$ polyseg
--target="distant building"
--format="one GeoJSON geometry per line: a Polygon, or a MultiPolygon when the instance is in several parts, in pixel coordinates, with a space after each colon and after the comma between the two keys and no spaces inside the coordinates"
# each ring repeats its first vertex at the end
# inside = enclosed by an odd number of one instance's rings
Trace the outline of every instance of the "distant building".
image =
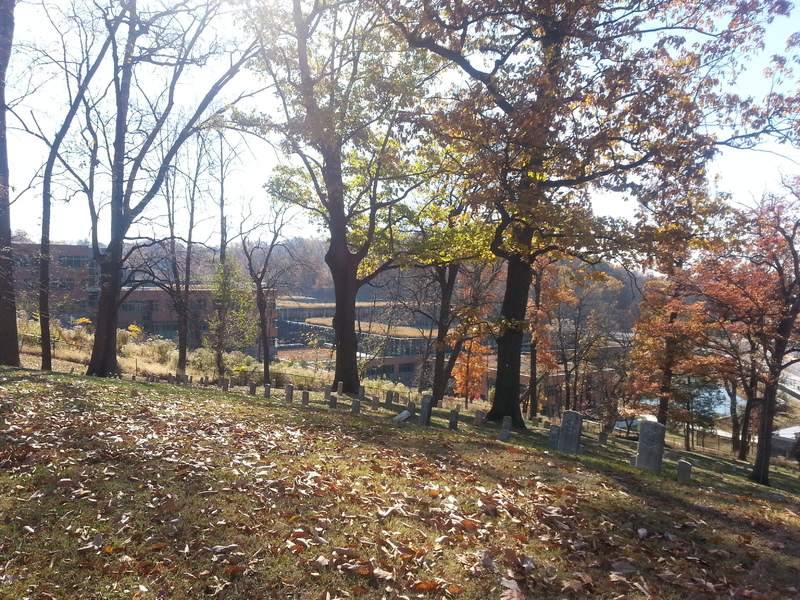
{"type": "MultiPolygon", "coordinates": [[[[92,247],[85,245],[53,244],[51,250],[50,282],[51,316],[68,326],[77,319],[83,318],[96,319],[100,285],[100,268],[93,258],[92,247]]],[[[169,339],[177,337],[177,316],[172,299],[167,291],[151,283],[122,289],[121,301],[118,312],[118,327],[124,329],[135,322],[145,333],[169,339]]],[[[18,309],[32,315],[38,311],[40,248],[38,244],[13,244],[16,289],[18,309]]],[[[209,322],[213,316],[212,291],[206,286],[192,286],[190,292],[189,347],[198,347],[209,332],[209,322]]],[[[274,299],[271,304],[272,311],[270,337],[275,338],[277,333],[274,299]]]]}
{"type": "MultiPolygon", "coordinates": [[[[50,277],[50,295],[51,315],[67,323],[71,320],[82,318],[94,319],[99,295],[100,279],[99,265],[94,261],[91,248],[83,245],[52,244],[51,248],[50,277]]],[[[13,244],[14,275],[18,309],[31,313],[38,312],[38,303],[40,252],[39,244],[13,244]]]]}

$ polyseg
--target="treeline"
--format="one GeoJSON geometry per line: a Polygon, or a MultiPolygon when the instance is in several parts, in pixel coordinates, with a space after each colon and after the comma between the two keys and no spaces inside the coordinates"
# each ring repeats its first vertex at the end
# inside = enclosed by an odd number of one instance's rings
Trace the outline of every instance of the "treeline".
{"type": "MultiPolygon", "coordinates": [[[[335,378],[350,393],[360,386],[355,304],[359,292],[396,267],[426,269],[439,298],[436,373],[446,366],[447,329],[458,279],[466,287],[474,265],[499,264],[498,312],[489,329],[497,348],[497,378],[489,419],[511,416],[516,427],[524,427],[520,394],[521,356],[527,333],[536,331],[549,302],[545,286],[551,267],[575,260],[591,265],[607,260],[661,274],[647,291],[633,355],[650,366],[629,393],[658,398],[658,420],[665,422],[678,398],[677,382],[701,364],[694,327],[715,340],[732,339],[711,353],[738,364],[732,350],[749,347],[756,373],[726,367],[742,389],[754,381],[761,426],[754,480],[768,483],[769,444],[777,381],[793,354],[798,310],[797,180],[787,180],[785,196],[764,198],[755,209],[734,209],[709,191],[708,166],[721,147],[749,148],[766,139],[797,143],[797,87],[792,65],[797,39],[769,63],[770,92],[761,97],[736,94],[732,85],[762,44],[766,25],[790,12],[787,2],[695,4],[666,0],[646,4],[565,2],[430,2],[415,0],[227,3],[216,0],[41,3],[31,10],[42,27],[36,41],[13,44],[15,0],[0,0],[0,354],[4,363],[17,364],[7,139],[8,115],[45,149],[34,187],[41,199],[40,315],[43,339],[49,334],[50,217],[53,197],[86,201],[95,262],[101,266],[101,288],[89,374],[104,376],[116,371],[117,310],[131,247],[160,246],[168,254],[197,243],[194,226],[208,214],[218,221],[218,278],[226,278],[229,231],[241,239],[260,304],[276,273],[270,265],[297,210],[324,231],[326,263],[334,288],[335,378]],[[230,183],[243,138],[267,140],[282,159],[267,175],[264,198],[233,226],[230,215],[230,183]],[[601,194],[638,203],[634,221],[595,216],[591,202],[601,194]],[[6,75],[10,61],[18,69],[11,89],[6,75]],[[19,99],[5,100],[9,88],[19,99]]],[[[171,262],[176,304],[186,297],[189,265],[171,262]]],[[[51,366],[46,343],[42,349],[43,369],[51,366]]],[[[224,323],[225,300],[215,306],[224,323]]]]}

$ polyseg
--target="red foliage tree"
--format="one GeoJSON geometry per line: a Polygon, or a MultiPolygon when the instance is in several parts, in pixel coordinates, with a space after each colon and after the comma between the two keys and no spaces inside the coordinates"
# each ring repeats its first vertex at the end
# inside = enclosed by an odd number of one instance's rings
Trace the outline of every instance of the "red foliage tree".
{"type": "Polygon", "coordinates": [[[707,254],[696,279],[696,287],[706,300],[706,308],[737,328],[734,338],[742,345],[753,344],[754,359],[739,376],[743,383],[755,375],[763,393],[760,403],[758,442],[754,467],[750,478],[760,484],[769,485],[769,470],[778,388],[783,371],[789,366],[800,361],[800,345],[795,340],[799,332],[798,321],[800,314],[800,176],[785,183],[786,195],[766,195],[753,209],[736,211],[732,225],[739,234],[739,240],[726,251],[707,254]]]}

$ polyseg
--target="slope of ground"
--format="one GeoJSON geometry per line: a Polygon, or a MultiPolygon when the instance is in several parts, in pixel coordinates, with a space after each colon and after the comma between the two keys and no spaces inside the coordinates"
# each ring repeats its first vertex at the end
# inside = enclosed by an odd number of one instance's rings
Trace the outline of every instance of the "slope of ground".
{"type": "Polygon", "coordinates": [[[624,462],[632,447],[622,440],[604,447],[588,436],[582,457],[546,453],[543,430],[515,433],[510,444],[498,443],[496,425],[473,426],[464,414],[457,432],[447,430],[443,414],[436,413],[432,428],[394,424],[385,409],[352,415],[347,398],[333,411],[320,395],[312,394],[310,407],[285,403],[280,391],[267,399],[204,390],[0,368],[3,419],[0,434],[0,598],[62,599],[163,598],[446,598],[483,599],[562,598],[673,599],[690,597],[767,599],[797,597],[800,559],[797,471],[776,470],[771,491],[751,484],[740,475],[712,473],[712,460],[699,455],[692,482],[676,481],[673,462],[659,476],[636,471],[624,462]]]}

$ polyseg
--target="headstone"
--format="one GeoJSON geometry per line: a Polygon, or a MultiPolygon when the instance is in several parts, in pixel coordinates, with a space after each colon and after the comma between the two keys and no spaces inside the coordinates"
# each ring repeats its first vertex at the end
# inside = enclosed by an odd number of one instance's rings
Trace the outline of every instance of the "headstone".
{"type": "Polygon", "coordinates": [[[633,466],[637,466],[638,459],[638,455],[634,454],[635,455],[630,455],[628,460],[630,465],[633,466]]]}
{"type": "Polygon", "coordinates": [[[432,396],[428,395],[424,395],[422,399],[418,421],[418,425],[426,427],[430,425],[432,413],[432,396]]]}
{"type": "Polygon", "coordinates": [[[407,410],[411,415],[412,419],[416,413],[416,407],[414,402],[410,401],[407,404],[407,410]]]}
{"type": "Polygon", "coordinates": [[[407,410],[405,410],[393,418],[393,421],[399,423],[404,422],[408,419],[412,417],[412,414],[407,410]]]}
{"type": "Polygon", "coordinates": [[[284,398],[286,403],[292,403],[293,399],[293,395],[294,387],[292,384],[286,384],[285,389],[285,394],[284,398]]]}
{"type": "Polygon", "coordinates": [[[638,456],[636,463],[636,468],[656,473],[660,472],[664,450],[664,444],[666,427],[662,424],[654,421],[641,421],[639,427],[639,440],[637,448],[638,456]]]}
{"type": "Polygon", "coordinates": [[[263,396],[268,399],[269,397],[270,399],[271,391],[271,386],[269,383],[265,383],[263,396]]]}
{"type": "Polygon", "coordinates": [[[359,415],[360,413],[361,402],[360,399],[356,398],[352,400],[351,407],[351,413],[355,415],[359,415]]]}
{"type": "Polygon", "coordinates": [[[341,381],[340,380],[337,384],[337,393],[339,396],[343,395],[344,391],[343,390],[343,382],[341,381]]]}
{"type": "Polygon", "coordinates": [[[483,423],[484,416],[484,411],[480,410],[476,410],[475,412],[474,419],[474,425],[477,426],[481,426],[483,423]]]}
{"type": "Polygon", "coordinates": [[[385,392],[385,405],[387,409],[392,409],[393,391],[390,390],[385,392]]]}
{"type": "Polygon", "coordinates": [[[551,422],[547,420],[546,420],[544,421],[543,422],[543,427],[549,431],[551,426],[551,422]]]}
{"type": "Polygon", "coordinates": [[[502,429],[511,431],[512,427],[513,420],[511,416],[504,416],[503,418],[502,425],[502,429]]]}
{"type": "Polygon", "coordinates": [[[372,410],[378,410],[380,405],[380,400],[379,396],[373,394],[372,399],[371,406],[372,410]]]}
{"type": "Polygon", "coordinates": [[[329,399],[332,391],[332,389],[331,385],[325,385],[324,388],[324,397],[326,400],[329,399]]]}
{"type": "Polygon", "coordinates": [[[548,450],[557,451],[560,436],[561,426],[557,425],[551,425],[549,429],[548,438],[548,450]]]}
{"type": "Polygon", "coordinates": [[[230,384],[230,380],[227,378],[222,377],[222,390],[226,393],[229,389],[230,384]]]}
{"type": "Polygon", "coordinates": [[[449,417],[448,428],[453,431],[458,430],[459,414],[458,409],[454,409],[450,411],[449,417]]]}
{"type": "Polygon", "coordinates": [[[692,464],[682,457],[677,463],[677,475],[678,479],[687,481],[691,479],[692,468],[692,464]]]}
{"type": "Polygon", "coordinates": [[[250,382],[249,387],[249,393],[254,396],[256,393],[256,387],[257,387],[255,382],[250,382]]]}
{"type": "Polygon", "coordinates": [[[309,406],[310,394],[308,390],[303,390],[302,393],[301,398],[301,402],[302,406],[309,406]]]}
{"type": "Polygon", "coordinates": [[[720,462],[715,462],[713,466],[713,471],[717,473],[724,473],[725,471],[725,467],[724,463],[720,462]]]}
{"type": "Polygon", "coordinates": [[[168,373],[167,380],[169,384],[174,384],[175,382],[175,378],[173,374],[172,373],[168,373]]]}
{"type": "Polygon", "coordinates": [[[338,398],[337,394],[332,393],[328,399],[328,405],[330,409],[336,409],[337,407],[338,402],[338,398]]]}
{"type": "Polygon", "coordinates": [[[359,400],[364,400],[365,398],[365,386],[361,385],[359,387],[359,391],[358,396],[359,400]]]}
{"type": "Polygon", "coordinates": [[[134,375],[136,374],[132,375],[132,381],[136,381],[136,375],[134,375]]]}
{"type": "Polygon", "coordinates": [[[193,382],[193,375],[189,375],[188,378],[188,383],[191,385],[193,382]]]}
{"type": "Polygon", "coordinates": [[[605,445],[608,441],[608,433],[604,431],[601,431],[598,436],[598,442],[601,444],[605,445]]]}
{"type": "Polygon", "coordinates": [[[563,412],[561,427],[559,434],[558,449],[559,452],[570,454],[578,454],[580,450],[580,444],[582,429],[583,416],[579,412],[567,410],[563,412]]]}
{"type": "Polygon", "coordinates": [[[277,380],[274,378],[272,378],[271,381],[271,386],[273,389],[277,389],[278,385],[277,384],[277,380]]]}
{"type": "Polygon", "coordinates": [[[436,407],[439,408],[443,408],[443,399],[438,399],[436,403],[436,407]]]}

